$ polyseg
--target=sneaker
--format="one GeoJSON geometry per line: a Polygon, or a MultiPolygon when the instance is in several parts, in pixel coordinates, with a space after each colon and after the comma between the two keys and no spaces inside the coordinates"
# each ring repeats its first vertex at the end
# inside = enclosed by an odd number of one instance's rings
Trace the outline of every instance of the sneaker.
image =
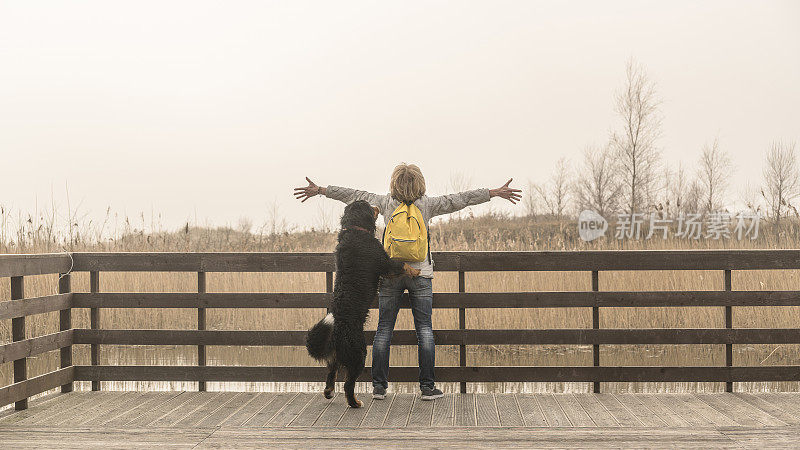
{"type": "Polygon", "coordinates": [[[422,388],[422,392],[421,399],[424,400],[432,400],[440,398],[444,395],[442,391],[436,388],[422,388]]]}
{"type": "Polygon", "coordinates": [[[373,392],[372,397],[374,399],[381,400],[385,399],[386,393],[386,389],[380,386],[377,386],[373,388],[373,392]]]}

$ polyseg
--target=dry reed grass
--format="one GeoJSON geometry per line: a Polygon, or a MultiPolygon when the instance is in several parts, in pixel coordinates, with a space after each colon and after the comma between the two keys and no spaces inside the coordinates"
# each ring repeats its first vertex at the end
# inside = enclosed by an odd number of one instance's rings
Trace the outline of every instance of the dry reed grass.
{"type": "MultiPolygon", "coordinates": [[[[432,226],[433,248],[437,250],[552,250],[577,249],[800,248],[796,223],[786,223],[780,230],[763,226],[760,238],[754,241],[688,241],[676,239],[620,242],[610,239],[589,243],[578,240],[574,224],[494,215],[453,220],[432,226]]],[[[312,231],[255,235],[244,230],[187,228],[175,233],[123,233],[118,239],[93,242],[79,241],[68,243],[72,251],[331,251],[336,243],[334,233],[312,231]]],[[[724,365],[724,345],[609,345],[600,347],[603,365],[724,365]]],[[[723,327],[723,313],[720,307],[677,308],[605,308],[600,311],[601,328],[662,328],[723,327]]],[[[467,311],[467,328],[591,328],[591,311],[587,308],[549,308],[545,309],[476,309],[467,311]]],[[[480,346],[468,347],[468,365],[591,365],[591,346],[480,346]]],[[[479,272],[466,274],[467,292],[574,290],[590,290],[589,273],[535,272],[479,272]]],[[[600,290],[716,290],[722,288],[722,271],[661,271],[645,272],[601,272],[600,290]]],[[[207,280],[209,292],[324,292],[324,274],[268,273],[211,273],[207,280]]],[[[324,310],[208,310],[207,329],[306,329],[323,315],[324,310]]],[[[101,312],[101,328],[144,328],[193,329],[196,325],[195,310],[174,309],[108,309],[101,312]]],[[[195,273],[101,273],[101,292],[192,292],[196,287],[195,273]]],[[[301,347],[263,348],[208,347],[209,365],[315,365],[301,347]]],[[[188,346],[128,347],[102,346],[101,353],[102,364],[193,364],[196,360],[196,349],[188,346]]],[[[800,307],[735,307],[734,327],[775,327],[800,328],[800,307]]],[[[733,289],[798,290],[800,270],[734,271],[733,289]]],[[[800,364],[799,346],[736,345],[735,364],[800,364]]],[[[620,391],[721,390],[720,383],[607,383],[606,389],[620,391]]],[[[489,383],[473,387],[479,390],[587,390],[588,383],[560,384],[489,383]]],[[[34,235],[11,246],[0,242],[0,253],[58,251],[60,244],[34,235]]],[[[36,336],[58,331],[58,318],[55,312],[27,318],[27,335],[36,336]]],[[[26,297],[56,293],[56,275],[26,277],[26,297]]],[[[58,351],[31,360],[29,377],[58,368],[58,351]]],[[[393,347],[391,365],[416,365],[416,348],[412,346],[393,347]]],[[[457,310],[435,310],[434,327],[440,329],[457,328],[457,310]]],[[[457,278],[455,273],[438,273],[433,286],[436,292],[457,292],[457,278]]],[[[761,390],[765,389],[798,390],[798,383],[741,383],[738,389],[761,390]]],[[[437,348],[437,365],[458,365],[457,347],[441,346],[437,348]]],[[[75,273],[72,282],[74,292],[88,291],[88,274],[75,273]]],[[[74,327],[89,327],[88,310],[75,310],[73,320],[74,327]]],[[[414,329],[409,310],[400,311],[397,329],[414,329]]],[[[74,361],[78,364],[88,364],[88,345],[76,346],[74,361]]],[[[11,382],[11,363],[0,365],[0,385],[11,382]]],[[[10,320],[0,321],[0,342],[10,341],[10,320]]],[[[0,300],[9,299],[9,281],[0,279],[0,300]]],[[[413,384],[397,384],[396,390],[413,390],[413,384]]],[[[366,327],[374,330],[377,317],[373,313],[366,327]]],[[[172,383],[170,387],[184,388],[191,384],[172,383]]]]}

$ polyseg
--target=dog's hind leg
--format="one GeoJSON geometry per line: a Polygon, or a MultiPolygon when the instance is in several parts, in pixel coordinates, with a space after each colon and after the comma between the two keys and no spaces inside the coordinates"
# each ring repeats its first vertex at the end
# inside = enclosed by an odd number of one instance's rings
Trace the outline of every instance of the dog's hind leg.
{"type": "Polygon", "coordinates": [[[363,403],[355,397],[354,389],[356,381],[364,369],[364,359],[359,360],[349,361],[347,367],[347,378],[344,384],[344,391],[349,406],[355,408],[363,407],[363,403]]]}
{"type": "Polygon", "coordinates": [[[356,340],[356,346],[343,347],[340,351],[337,347],[337,354],[338,360],[342,367],[346,369],[347,373],[346,379],[344,385],[344,391],[349,407],[358,408],[364,404],[356,399],[354,391],[356,381],[364,370],[365,364],[366,348],[362,351],[356,340]]]}
{"type": "Polygon", "coordinates": [[[344,385],[344,390],[348,405],[354,408],[360,408],[363,404],[356,399],[354,391],[356,381],[363,372],[365,367],[366,347],[363,331],[350,326],[350,327],[345,326],[334,329],[334,337],[336,360],[340,368],[346,369],[347,373],[346,379],[344,385]]]}
{"type": "Polygon", "coordinates": [[[330,399],[333,397],[333,393],[335,388],[335,384],[338,368],[338,363],[334,361],[328,364],[328,373],[326,381],[326,386],[324,392],[325,398],[330,399]]]}
{"type": "Polygon", "coordinates": [[[354,390],[356,381],[363,372],[365,367],[366,349],[363,339],[363,334],[358,334],[355,340],[355,345],[346,352],[340,362],[347,370],[347,376],[344,385],[344,391],[349,407],[358,408],[364,405],[355,396],[354,390]]]}

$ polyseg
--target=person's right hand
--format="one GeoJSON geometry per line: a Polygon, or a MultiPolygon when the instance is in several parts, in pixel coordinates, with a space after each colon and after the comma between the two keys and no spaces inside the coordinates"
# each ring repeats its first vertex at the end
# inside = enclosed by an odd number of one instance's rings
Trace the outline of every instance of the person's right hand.
{"type": "Polygon", "coordinates": [[[295,188],[294,191],[295,198],[304,202],[308,199],[316,195],[325,193],[325,188],[317,186],[316,184],[307,177],[305,179],[309,182],[308,186],[295,188]]]}
{"type": "Polygon", "coordinates": [[[521,189],[510,188],[509,185],[514,179],[510,179],[508,182],[499,188],[490,190],[490,198],[497,196],[509,200],[512,204],[516,204],[517,202],[521,200],[521,189]]]}
{"type": "Polygon", "coordinates": [[[412,268],[409,264],[405,263],[403,267],[404,271],[404,274],[411,277],[415,277],[420,275],[420,270],[418,269],[412,268]]]}

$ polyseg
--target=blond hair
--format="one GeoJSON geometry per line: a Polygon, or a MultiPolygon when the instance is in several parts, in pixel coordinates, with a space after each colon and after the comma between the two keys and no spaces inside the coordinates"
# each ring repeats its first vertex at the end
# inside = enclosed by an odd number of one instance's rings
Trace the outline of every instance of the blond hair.
{"type": "Polygon", "coordinates": [[[390,184],[390,192],[392,197],[401,202],[414,202],[425,194],[426,188],[425,181],[421,171],[417,165],[401,163],[395,167],[392,173],[390,184]]]}

